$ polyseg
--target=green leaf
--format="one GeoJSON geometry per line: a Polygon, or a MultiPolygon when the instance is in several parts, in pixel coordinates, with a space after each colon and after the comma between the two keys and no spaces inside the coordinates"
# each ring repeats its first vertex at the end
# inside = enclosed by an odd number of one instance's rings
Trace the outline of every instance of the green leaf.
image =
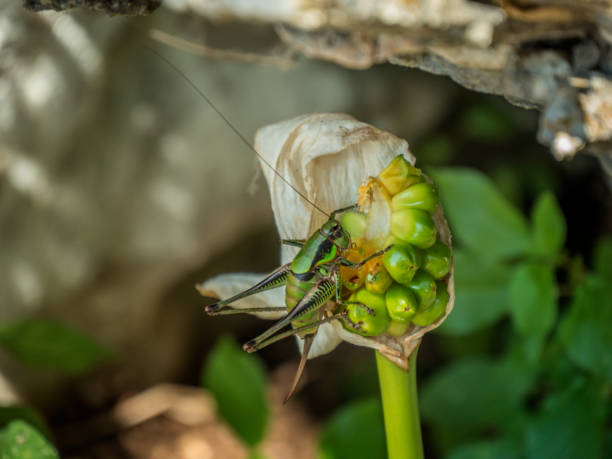
{"type": "Polygon", "coordinates": [[[501,195],[489,178],[480,172],[472,169],[455,168],[457,169],[435,169],[430,173],[439,188],[445,214],[449,219],[454,236],[474,253],[477,253],[488,260],[493,261],[525,253],[530,247],[530,237],[525,219],[517,209],[501,195]]]}
{"type": "Polygon", "coordinates": [[[547,256],[555,256],[562,248],[565,241],[566,231],[566,226],[563,214],[553,193],[548,191],[541,194],[535,204],[532,213],[532,229],[534,248],[536,253],[547,256]]]}
{"type": "Polygon", "coordinates": [[[439,134],[430,137],[426,139],[420,144],[416,150],[416,156],[425,163],[430,164],[441,164],[450,162],[455,153],[454,143],[449,135],[439,134]]]}
{"type": "Polygon", "coordinates": [[[507,286],[510,276],[510,271],[504,265],[487,263],[480,259],[475,255],[457,248],[453,254],[455,273],[455,304],[452,312],[437,330],[440,333],[450,335],[465,335],[496,322],[507,310],[507,286]]]}
{"type": "Polygon", "coordinates": [[[446,457],[446,459],[517,459],[521,458],[521,451],[518,445],[513,440],[499,439],[501,440],[483,441],[464,445],[458,448],[446,457]]]}
{"type": "Polygon", "coordinates": [[[38,430],[46,436],[48,436],[48,427],[38,412],[24,405],[9,405],[0,407],[0,429],[1,429],[8,425],[10,422],[18,419],[26,422],[38,430]]]}
{"type": "Polygon", "coordinates": [[[9,423],[7,427],[0,432],[0,457],[3,459],[57,459],[59,456],[54,446],[41,434],[27,423],[21,420],[16,420],[9,423]]]}
{"type": "Polygon", "coordinates": [[[380,401],[375,398],[371,398],[349,404],[337,412],[325,426],[322,434],[320,446],[320,454],[322,459],[342,459],[346,458],[359,459],[386,458],[386,449],[383,417],[380,401]]]}
{"type": "Polygon", "coordinates": [[[526,459],[568,459],[597,458],[602,456],[603,430],[603,404],[599,397],[599,391],[586,381],[579,381],[563,393],[553,393],[545,402],[543,408],[537,416],[528,423],[526,435],[526,459]]]}
{"type": "Polygon", "coordinates": [[[251,446],[257,445],[263,438],[268,423],[268,406],[266,394],[266,376],[265,369],[258,357],[244,352],[232,338],[222,337],[209,355],[202,370],[201,383],[215,396],[220,414],[227,423],[231,426],[244,442],[251,446]]]}
{"type": "Polygon", "coordinates": [[[612,280],[612,236],[604,236],[597,243],[594,252],[594,262],[595,272],[603,278],[605,279],[612,280]]]}
{"type": "Polygon", "coordinates": [[[249,455],[249,459],[267,459],[265,455],[260,451],[256,449],[254,449],[250,451],[249,455]]]}
{"type": "Polygon", "coordinates": [[[451,363],[424,382],[421,399],[421,407],[423,419],[436,424],[445,425],[456,431],[473,432],[483,428],[505,424],[511,417],[516,415],[522,400],[532,383],[532,374],[524,368],[505,361],[494,361],[477,358],[467,358],[451,363]]]}
{"type": "Polygon", "coordinates": [[[569,311],[564,317],[559,328],[559,333],[570,359],[578,366],[612,382],[612,287],[609,281],[592,275],[577,289],[569,311]]]}
{"type": "Polygon", "coordinates": [[[549,332],[554,324],[557,312],[556,295],[556,285],[552,266],[545,264],[526,262],[519,265],[513,274],[509,285],[508,298],[510,306],[511,315],[514,325],[522,334],[542,336],[549,332]]]}
{"type": "Polygon", "coordinates": [[[106,349],[85,335],[60,323],[41,319],[30,319],[21,322],[0,326],[0,346],[22,362],[27,365],[38,368],[46,368],[73,374],[87,371],[102,361],[111,357],[111,353],[106,349]]]}
{"type": "Polygon", "coordinates": [[[510,137],[515,129],[513,121],[504,113],[495,107],[483,104],[470,105],[462,114],[460,120],[461,129],[466,136],[475,140],[486,142],[502,142],[510,137]]]}

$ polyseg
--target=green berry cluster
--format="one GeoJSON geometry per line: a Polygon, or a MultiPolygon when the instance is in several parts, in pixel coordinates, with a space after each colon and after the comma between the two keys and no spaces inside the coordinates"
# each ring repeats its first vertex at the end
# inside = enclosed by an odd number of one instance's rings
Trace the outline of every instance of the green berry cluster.
{"type": "MultiPolygon", "coordinates": [[[[386,332],[395,335],[403,335],[411,324],[424,327],[433,323],[444,315],[449,299],[446,282],[451,265],[451,252],[448,246],[439,240],[437,229],[432,216],[438,208],[439,202],[437,191],[433,185],[427,182],[421,171],[408,163],[402,156],[398,156],[379,174],[378,179],[391,198],[390,234],[385,244],[388,249],[377,263],[370,265],[364,279],[347,285],[353,292],[347,301],[347,313],[346,328],[364,336],[376,336],[386,332]]],[[[363,224],[355,213],[351,213],[342,220],[349,232],[355,230],[358,239],[363,232],[363,224]]]]}

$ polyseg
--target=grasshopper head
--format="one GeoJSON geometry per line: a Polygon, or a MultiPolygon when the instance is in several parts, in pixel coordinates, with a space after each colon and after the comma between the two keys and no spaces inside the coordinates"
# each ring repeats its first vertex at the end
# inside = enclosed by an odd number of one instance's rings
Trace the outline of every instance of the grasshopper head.
{"type": "Polygon", "coordinates": [[[342,226],[338,221],[332,218],[323,225],[321,229],[324,234],[339,248],[345,249],[350,246],[350,237],[348,233],[342,226]]]}

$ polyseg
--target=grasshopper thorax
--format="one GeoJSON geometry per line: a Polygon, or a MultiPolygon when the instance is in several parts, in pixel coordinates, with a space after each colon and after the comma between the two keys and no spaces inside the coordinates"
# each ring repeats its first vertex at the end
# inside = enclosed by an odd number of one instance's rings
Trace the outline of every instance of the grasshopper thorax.
{"type": "Polygon", "coordinates": [[[347,249],[350,245],[350,237],[347,231],[342,227],[341,223],[334,219],[335,218],[330,218],[321,228],[321,233],[335,245],[341,249],[347,249]]]}

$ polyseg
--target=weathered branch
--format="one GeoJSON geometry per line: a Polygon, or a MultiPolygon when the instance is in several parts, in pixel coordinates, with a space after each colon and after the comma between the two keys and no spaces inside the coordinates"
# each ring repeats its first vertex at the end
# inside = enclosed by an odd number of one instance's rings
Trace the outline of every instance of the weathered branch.
{"type": "Polygon", "coordinates": [[[447,75],[460,84],[473,90],[505,96],[513,104],[542,110],[537,140],[550,146],[556,158],[564,160],[587,146],[593,151],[606,156],[612,149],[612,0],[561,1],[555,0],[476,2],[465,0],[428,0],[400,2],[396,0],[320,1],[287,3],[256,0],[246,3],[223,0],[177,0],[172,7],[219,21],[227,20],[276,24],[279,36],[285,44],[311,58],[329,60],[346,67],[362,69],[384,62],[419,68],[432,73],[447,75]]]}
{"type": "Polygon", "coordinates": [[[151,13],[161,5],[161,0],[24,0],[24,8],[34,11],[50,10],[61,11],[77,8],[81,8],[95,11],[111,15],[146,15],[151,13]]]}

